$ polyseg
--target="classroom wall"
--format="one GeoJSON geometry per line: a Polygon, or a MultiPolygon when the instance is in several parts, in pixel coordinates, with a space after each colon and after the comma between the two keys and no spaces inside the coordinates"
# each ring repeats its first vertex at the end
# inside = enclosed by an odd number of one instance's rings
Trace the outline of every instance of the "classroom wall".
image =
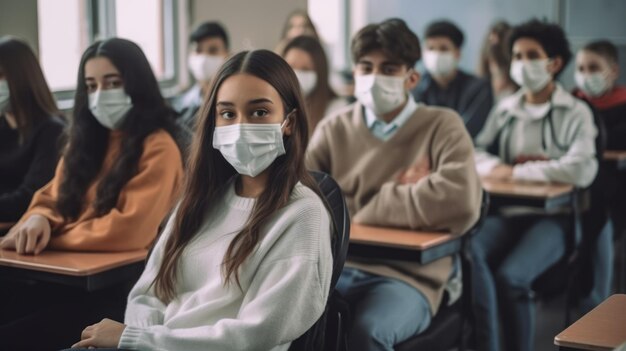
{"type": "Polygon", "coordinates": [[[253,1],[245,0],[189,0],[191,29],[203,21],[212,20],[217,20],[227,27],[231,42],[231,48],[233,52],[249,49],[258,49],[263,48],[273,50],[279,41],[282,29],[286,19],[290,13],[297,9],[307,9],[307,0],[257,0],[253,1]]]}
{"type": "Polygon", "coordinates": [[[38,51],[38,28],[37,5],[37,0],[0,0],[0,36],[10,34],[25,40],[30,44],[33,50],[38,51]]]}
{"type": "MultiPolygon", "coordinates": [[[[626,5],[626,0],[523,0],[474,0],[470,1],[448,0],[384,0],[364,0],[366,4],[364,12],[361,16],[365,16],[367,22],[378,22],[390,17],[400,17],[423,39],[424,30],[431,21],[444,18],[451,20],[461,27],[465,34],[465,38],[460,65],[464,70],[475,71],[477,67],[483,40],[490,25],[498,19],[503,19],[514,25],[533,17],[560,23],[566,30],[570,39],[572,50],[575,51],[587,42],[601,37],[610,39],[620,47],[623,71],[626,71],[626,5]]],[[[573,64],[569,64],[561,79],[566,87],[573,87],[573,64]]],[[[620,82],[626,85],[626,73],[622,73],[620,82]]]]}

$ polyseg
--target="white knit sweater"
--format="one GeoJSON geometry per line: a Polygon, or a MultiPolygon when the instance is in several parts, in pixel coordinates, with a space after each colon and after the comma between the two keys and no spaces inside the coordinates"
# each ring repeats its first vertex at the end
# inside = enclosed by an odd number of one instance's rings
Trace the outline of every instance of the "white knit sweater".
{"type": "Polygon", "coordinates": [[[327,300],[332,272],[332,258],[330,240],[330,217],[320,198],[309,188],[299,183],[293,189],[289,204],[268,219],[257,248],[239,269],[240,289],[235,282],[225,286],[221,270],[222,261],[230,242],[243,226],[251,213],[256,200],[237,196],[232,182],[214,212],[209,216],[199,232],[186,248],[180,260],[176,288],[177,298],[165,306],[154,294],[153,281],[162,261],[163,250],[172,226],[171,219],[157,243],[144,272],[130,293],[125,316],[125,328],[118,347],[123,349],[187,351],[268,350],[287,350],[291,342],[308,330],[321,315],[327,300]]]}

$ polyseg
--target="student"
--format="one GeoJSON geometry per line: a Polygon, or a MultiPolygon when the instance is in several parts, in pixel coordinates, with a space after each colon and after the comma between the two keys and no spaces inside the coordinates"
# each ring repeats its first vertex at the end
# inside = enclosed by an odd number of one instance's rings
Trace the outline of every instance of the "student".
{"type": "Polygon", "coordinates": [[[290,67],[278,55],[266,50],[239,53],[229,59],[218,73],[201,112],[187,180],[181,202],[157,243],[142,275],[129,295],[124,324],[107,319],[86,328],[74,347],[115,347],[132,350],[162,349],[176,350],[287,350],[291,342],[307,331],[324,311],[330,287],[332,265],[330,216],[318,192],[316,184],[304,167],[304,153],[308,142],[307,119],[298,82],[290,67]]]}
{"type": "Polygon", "coordinates": [[[282,56],[285,47],[289,41],[299,36],[308,36],[320,41],[321,39],[311,19],[306,11],[302,10],[294,10],[288,17],[284,25],[279,42],[274,51],[282,56]]]}
{"type": "Polygon", "coordinates": [[[196,116],[200,108],[205,93],[209,90],[211,81],[229,54],[230,47],[227,33],[223,26],[216,22],[205,22],[198,26],[191,34],[189,39],[191,48],[188,58],[188,67],[196,83],[184,93],[173,101],[173,107],[180,115],[180,119],[184,125],[194,131],[196,116]]]}
{"type": "MultiPolygon", "coordinates": [[[[522,88],[513,95],[501,101],[490,114],[484,128],[476,139],[478,173],[495,179],[565,183],[585,188],[594,180],[598,166],[595,153],[596,130],[590,110],[587,105],[564,90],[556,80],[571,58],[568,41],[562,29],[558,25],[532,20],[513,28],[509,46],[512,54],[511,77],[522,88]]],[[[498,350],[498,306],[501,311],[506,350],[532,350],[534,339],[534,307],[531,288],[533,281],[562,258],[565,252],[570,214],[523,213],[515,215],[488,216],[481,230],[473,240],[474,265],[473,286],[475,290],[478,345],[480,350],[498,350]]]]}
{"type": "Polygon", "coordinates": [[[610,41],[602,40],[588,44],[576,54],[576,66],[575,79],[577,87],[574,91],[574,95],[590,103],[592,107],[599,112],[607,131],[607,150],[626,150],[626,101],[626,87],[615,84],[619,76],[618,50],[610,41]]]}
{"type": "MultiPolygon", "coordinates": [[[[307,156],[307,164],[310,169],[331,173],[344,192],[352,220],[357,223],[380,226],[443,231],[462,235],[478,219],[482,192],[474,164],[472,142],[458,115],[451,110],[416,104],[409,92],[419,81],[419,74],[413,69],[421,54],[419,40],[402,19],[390,19],[383,22],[366,26],[355,35],[351,45],[358,102],[323,120],[313,135],[307,156]]],[[[353,325],[348,339],[351,350],[392,350],[395,345],[425,330],[440,306],[445,290],[450,290],[450,301],[455,301],[460,292],[449,289],[453,272],[453,257],[446,257],[424,266],[404,261],[363,259],[348,262],[336,287],[351,305],[353,325]]]]}
{"type": "Polygon", "coordinates": [[[312,133],[321,119],[328,114],[346,105],[346,101],[338,97],[331,87],[329,81],[329,71],[328,62],[323,47],[317,39],[307,36],[298,36],[290,41],[283,50],[282,55],[285,60],[293,69],[300,84],[306,102],[308,118],[309,132],[312,133]]]}
{"type": "Polygon", "coordinates": [[[505,97],[512,95],[519,88],[511,78],[509,74],[511,60],[508,42],[511,31],[511,27],[506,21],[498,21],[491,26],[485,39],[482,48],[478,71],[480,77],[487,78],[491,83],[494,100],[496,104],[505,97]]]}
{"type": "Polygon", "coordinates": [[[35,194],[27,212],[2,242],[2,247],[14,249],[20,254],[36,254],[48,247],[63,250],[86,251],[120,251],[146,248],[152,241],[162,220],[169,210],[175,198],[177,185],[182,178],[182,164],[180,152],[171,136],[172,115],[161,96],[158,85],[145,56],[137,45],[127,40],[115,38],[95,43],[88,48],[81,59],[74,109],[74,118],[69,134],[68,146],[52,180],[35,194]]]}
{"type": "MultiPolygon", "coordinates": [[[[603,124],[606,135],[606,150],[626,150],[626,124],[625,120],[626,112],[626,88],[615,84],[619,75],[618,54],[617,47],[607,40],[599,40],[586,45],[576,54],[576,64],[575,79],[577,86],[573,94],[589,103],[603,124]]],[[[587,309],[593,307],[608,297],[612,281],[613,255],[613,238],[610,226],[614,225],[617,233],[622,234],[626,225],[623,214],[626,210],[626,178],[623,173],[613,167],[601,167],[600,173],[601,181],[597,181],[601,195],[598,203],[585,214],[594,215],[588,218],[587,222],[583,222],[583,228],[597,234],[592,261],[585,268],[593,267],[593,284],[587,309]],[[611,223],[605,226],[606,214],[600,211],[607,209],[611,212],[611,223]]]]}
{"type": "MultiPolygon", "coordinates": [[[[38,254],[47,249],[78,251],[123,251],[147,248],[153,241],[161,223],[173,205],[182,176],[181,154],[172,137],[173,111],[166,107],[155,77],[145,56],[137,45],[127,40],[114,38],[94,43],[86,50],[81,59],[75,96],[73,122],[69,131],[68,144],[53,179],[35,194],[29,208],[0,244],[2,248],[15,250],[21,254],[38,254]]],[[[55,318],[52,307],[69,305],[65,313],[74,315],[77,321],[86,321],[101,316],[92,311],[102,307],[112,297],[102,293],[92,308],[84,308],[83,301],[94,300],[96,296],[44,283],[34,286],[25,284],[12,286],[13,299],[5,302],[0,320],[0,345],[11,349],[26,348],[25,343],[32,349],[50,349],[58,342],[70,342],[67,337],[79,331],[50,326],[40,338],[21,338],[27,331],[55,318]],[[16,347],[9,347],[12,342],[18,343],[16,347]]]]}
{"type": "Polygon", "coordinates": [[[37,59],[30,47],[23,41],[8,36],[0,37],[0,223],[16,223],[26,210],[35,192],[52,179],[60,151],[60,142],[59,137],[63,131],[65,124],[47,84],[37,59]]]}
{"type": "Polygon", "coordinates": [[[319,40],[319,36],[314,24],[306,11],[302,10],[295,10],[289,15],[287,20],[283,28],[281,36],[281,41],[287,41],[299,36],[303,35],[312,37],[319,40]]]}
{"type": "Polygon", "coordinates": [[[412,92],[416,100],[429,105],[442,106],[453,109],[460,114],[470,135],[474,137],[480,131],[493,104],[493,99],[490,84],[487,80],[476,77],[459,69],[458,64],[461,54],[461,48],[464,41],[464,35],[456,25],[448,21],[437,21],[428,26],[425,36],[424,65],[427,71],[416,88],[412,92]]]}

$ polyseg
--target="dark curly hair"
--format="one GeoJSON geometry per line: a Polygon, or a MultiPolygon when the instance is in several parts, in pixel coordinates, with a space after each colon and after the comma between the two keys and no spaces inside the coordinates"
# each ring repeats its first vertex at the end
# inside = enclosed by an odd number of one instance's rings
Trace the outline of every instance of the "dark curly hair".
{"type": "Polygon", "coordinates": [[[513,28],[510,38],[509,45],[509,51],[512,52],[513,45],[518,39],[525,38],[533,39],[539,43],[550,58],[560,57],[563,63],[560,69],[553,77],[557,78],[571,60],[572,55],[566,35],[562,28],[558,25],[536,19],[532,19],[513,28]]]}
{"type": "Polygon", "coordinates": [[[445,20],[441,20],[432,23],[428,26],[425,32],[425,38],[441,37],[445,37],[450,39],[457,48],[461,48],[464,42],[464,35],[462,31],[453,23],[449,21],[445,20]]]}
{"type": "Polygon", "coordinates": [[[85,80],[85,63],[91,59],[98,57],[106,57],[118,69],[122,78],[125,92],[130,96],[133,105],[120,128],[124,133],[119,157],[115,160],[111,168],[98,185],[96,199],[93,205],[98,216],[107,214],[117,203],[120,191],[138,171],[138,163],[143,152],[143,144],[146,137],[159,129],[164,129],[173,136],[175,129],[172,110],[167,106],[160,92],[158,84],[145,55],[136,43],[123,39],[113,38],[92,44],[82,56],[79,68],[72,123],[68,136],[68,146],[64,153],[64,167],[57,205],[57,209],[67,220],[76,219],[87,205],[84,200],[85,193],[100,171],[107,151],[110,131],[98,123],[88,107],[88,95],[85,80]]]}
{"type": "Polygon", "coordinates": [[[396,18],[392,18],[377,24],[371,24],[366,26],[359,31],[352,40],[351,49],[353,61],[356,62],[365,55],[375,50],[382,50],[387,56],[397,58],[410,68],[414,67],[417,62],[421,57],[421,51],[419,39],[415,33],[411,31],[403,20],[396,18]]]}

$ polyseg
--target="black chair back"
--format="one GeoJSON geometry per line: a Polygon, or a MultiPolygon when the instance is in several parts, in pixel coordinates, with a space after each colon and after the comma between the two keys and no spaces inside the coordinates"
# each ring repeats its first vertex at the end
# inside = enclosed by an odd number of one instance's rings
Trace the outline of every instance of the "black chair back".
{"type": "Polygon", "coordinates": [[[335,289],[336,284],[343,269],[348,250],[350,226],[350,220],[348,211],[342,191],[334,179],[325,173],[312,171],[311,174],[315,179],[330,212],[334,229],[331,244],[333,259],[333,269],[330,290],[326,310],[317,322],[304,334],[291,343],[289,351],[316,351],[320,350],[331,351],[347,351],[346,336],[346,320],[348,307],[335,289]]]}

